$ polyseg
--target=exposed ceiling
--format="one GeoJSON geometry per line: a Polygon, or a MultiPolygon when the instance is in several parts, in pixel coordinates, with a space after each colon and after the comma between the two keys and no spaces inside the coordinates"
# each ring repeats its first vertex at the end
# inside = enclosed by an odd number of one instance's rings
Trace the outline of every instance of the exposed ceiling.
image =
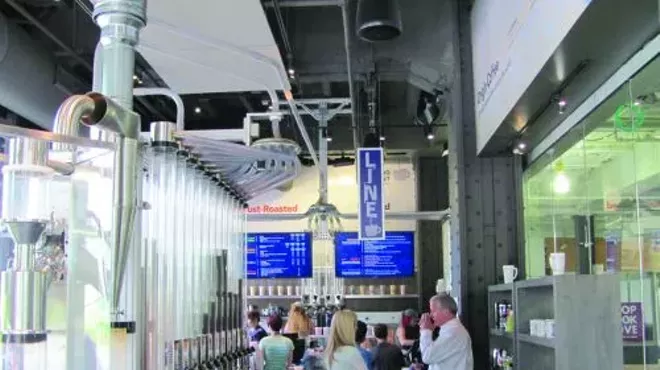
{"type": "MultiPolygon", "coordinates": [[[[296,74],[290,81],[296,99],[349,97],[348,80],[342,11],[337,0],[278,0],[282,30],[272,0],[213,1],[220,6],[174,9],[167,6],[168,1],[150,2],[150,19],[155,20],[144,30],[142,53],[136,68],[136,85],[170,87],[182,93],[187,107],[186,127],[192,129],[241,128],[243,118],[247,112],[261,112],[268,109],[269,101],[265,88],[281,84],[275,74],[268,75],[264,72],[249,73],[256,68],[238,56],[207,47],[209,39],[191,43],[191,37],[203,31],[232,36],[222,38],[224,43],[268,56],[282,69],[294,68],[296,74]],[[172,67],[203,69],[198,64],[216,64],[219,70],[230,70],[228,64],[243,64],[225,75],[209,70],[205,78],[187,79],[188,74],[178,74],[172,67]],[[202,30],[195,27],[194,17],[207,21],[204,25],[214,25],[218,28],[202,30]],[[172,16],[181,18],[175,26],[184,33],[174,34],[168,25],[172,16]],[[175,64],[163,51],[180,53],[175,64]],[[196,67],[181,62],[186,57],[197,62],[196,67]],[[167,45],[163,43],[159,33],[169,33],[167,45]],[[230,3],[246,3],[239,9],[234,9],[230,3]],[[271,34],[262,25],[264,18],[269,23],[271,34]]],[[[356,89],[358,127],[363,136],[368,123],[366,86],[369,75],[375,71],[379,105],[378,123],[385,138],[385,148],[392,150],[421,149],[443,144],[446,137],[443,93],[451,83],[455,61],[450,40],[455,22],[450,13],[450,0],[400,0],[404,33],[397,39],[377,44],[369,44],[357,39],[355,23],[356,1],[348,0],[348,19],[353,73],[356,89]],[[420,127],[420,95],[424,91],[439,107],[439,115],[430,126],[420,127]],[[431,128],[435,133],[435,140],[428,140],[426,136],[431,128]]],[[[57,58],[58,70],[57,80],[68,93],[82,93],[91,89],[91,68],[93,53],[98,37],[98,29],[90,18],[91,4],[86,0],[8,0],[0,4],[0,11],[19,24],[57,58]]],[[[146,123],[158,120],[174,120],[174,105],[166,99],[143,97],[136,100],[136,108],[143,116],[146,123]]],[[[341,152],[353,149],[350,116],[339,116],[330,123],[332,139],[330,150],[341,152]]],[[[290,138],[301,137],[292,121],[287,118],[283,123],[283,135],[290,138]]],[[[308,118],[305,122],[311,137],[316,138],[316,123],[308,118]]],[[[264,127],[263,135],[269,135],[269,127],[264,127]]]]}

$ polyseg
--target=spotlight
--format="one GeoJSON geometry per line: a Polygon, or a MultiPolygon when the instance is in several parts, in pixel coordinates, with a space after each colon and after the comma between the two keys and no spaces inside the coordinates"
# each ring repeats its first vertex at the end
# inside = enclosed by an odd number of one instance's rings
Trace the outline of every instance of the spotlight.
{"type": "Polygon", "coordinates": [[[201,109],[200,107],[196,107],[195,106],[194,111],[196,114],[200,114],[201,113],[201,109]]]}
{"type": "Polygon", "coordinates": [[[288,71],[289,75],[292,76],[295,74],[295,70],[293,68],[289,68],[288,71]]]}
{"type": "Polygon", "coordinates": [[[429,141],[434,140],[435,138],[434,134],[432,133],[428,133],[427,136],[426,136],[429,141]]]}
{"type": "Polygon", "coordinates": [[[326,136],[326,141],[328,142],[332,142],[332,137],[328,136],[327,138],[326,136]]]}
{"type": "Polygon", "coordinates": [[[526,152],[528,147],[526,143],[522,141],[520,141],[514,146],[513,150],[513,154],[518,155],[524,155],[526,152]]]}
{"type": "Polygon", "coordinates": [[[379,139],[380,139],[381,143],[382,142],[386,140],[385,136],[383,136],[381,135],[379,139]]]}
{"type": "Polygon", "coordinates": [[[559,114],[563,114],[565,113],[565,109],[567,105],[567,101],[563,98],[558,98],[557,102],[558,108],[558,112],[559,114]]]}

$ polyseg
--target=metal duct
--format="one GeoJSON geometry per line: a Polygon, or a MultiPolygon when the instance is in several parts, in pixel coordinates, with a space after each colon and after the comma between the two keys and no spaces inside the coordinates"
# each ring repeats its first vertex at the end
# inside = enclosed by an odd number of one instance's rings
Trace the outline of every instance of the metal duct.
{"type": "Polygon", "coordinates": [[[402,32],[402,24],[400,8],[397,0],[359,0],[357,11],[357,34],[364,40],[370,42],[385,41],[393,39],[399,36],[402,32]]]}
{"type": "Polygon", "coordinates": [[[4,93],[0,95],[0,104],[8,109],[42,127],[47,129],[51,128],[53,117],[61,103],[67,96],[54,85],[56,62],[47,50],[33,41],[25,31],[15,24],[9,22],[5,16],[0,13],[0,89],[4,93]]]}

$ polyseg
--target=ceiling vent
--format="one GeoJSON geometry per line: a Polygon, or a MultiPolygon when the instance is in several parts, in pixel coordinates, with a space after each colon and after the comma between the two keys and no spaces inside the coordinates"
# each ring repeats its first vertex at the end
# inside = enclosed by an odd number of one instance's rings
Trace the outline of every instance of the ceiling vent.
{"type": "Polygon", "coordinates": [[[399,36],[402,32],[401,12],[397,0],[359,0],[357,11],[357,32],[359,37],[364,40],[370,42],[374,42],[391,40],[399,36]]]}

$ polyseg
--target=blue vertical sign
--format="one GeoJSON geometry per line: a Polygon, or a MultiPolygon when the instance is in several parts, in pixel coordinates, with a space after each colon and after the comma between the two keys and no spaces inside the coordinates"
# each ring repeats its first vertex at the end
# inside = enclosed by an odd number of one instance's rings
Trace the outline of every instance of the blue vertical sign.
{"type": "Polygon", "coordinates": [[[380,240],[385,239],[385,211],[383,171],[384,169],[384,157],[382,148],[359,148],[357,161],[359,201],[358,207],[359,237],[360,240],[380,240]]]}

